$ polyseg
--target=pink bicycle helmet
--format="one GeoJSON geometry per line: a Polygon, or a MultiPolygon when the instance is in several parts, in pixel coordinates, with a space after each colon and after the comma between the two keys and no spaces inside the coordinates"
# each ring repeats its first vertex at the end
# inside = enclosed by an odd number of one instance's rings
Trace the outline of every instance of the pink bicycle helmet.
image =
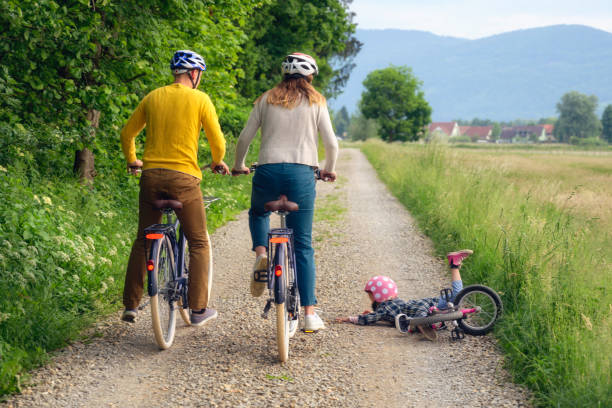
{"type": "Polygon", "coordinates": [[[387,300],[397,296],[398,292],[397,286],[395,282],[390,278],[386,276],[373,276],[366,284],[364,290],[373,294],[375,301],[380,303],[387,300]]]}

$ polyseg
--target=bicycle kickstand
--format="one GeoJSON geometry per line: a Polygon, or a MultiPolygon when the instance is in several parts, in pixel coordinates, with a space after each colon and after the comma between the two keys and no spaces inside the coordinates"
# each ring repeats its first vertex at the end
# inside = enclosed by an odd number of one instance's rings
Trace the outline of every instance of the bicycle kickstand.
{"type": "Polygon", "coordinates": [[[272,304],[273,299],[269,298],[271,299],[268,299],[263,312],[261,315],[262,318],[266,319],[268,318],[268,314],[272,304]]]}
{"type": "Polygon", "coordinates": [[[451,332],[451,340],[456,341],[461,340],[465,338],[465,332],[459,327],[455,327],[451,332]]]}

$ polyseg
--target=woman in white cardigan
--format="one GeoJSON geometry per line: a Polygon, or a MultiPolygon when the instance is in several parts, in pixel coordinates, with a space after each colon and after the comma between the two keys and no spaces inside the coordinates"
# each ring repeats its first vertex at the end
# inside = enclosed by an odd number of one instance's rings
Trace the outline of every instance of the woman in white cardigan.
{"type": "MultiPolygon", "coordinates": [[[[305,313],[304,330],[318,330],[324,328],[324,323],[314,311],[314,306],[317,302],[315,294],[316,271],[312,243],[312,226],[314,210],[315,190],[314,169],[319,167],[317,149],[319,133],[325,147],[325,165],[320,174],[324,180],[336,181],[335,165],[338,151],[337,141],[333,131],[325,99],[311,84],[314,75],[318,74],[318,68],[314,59],[306,54],[294,53],[287,56],[282,64],[283,79],[277,86],[261,95],[256,101],[247,123],[238,140],[234,169],[236,173],[249,173],[244,162],[249,145],[261,127],[261,145],[258,158],[258,165],[253,179],[251,205],[249,213],[249,224],[256,258],[254,271],[267,269],[267,252],[269,224],[269,213],[263,208],[266,202],[278,199],[281,193],[299,205],[299,211],[290,213],[287,218],[287,227],[293,229],[300,296],[305,313]]],[[[255,296],[261,296],[266,288],[265,282],[257,282],[253,274],[251,281],[251,293],[255,296]]]]}

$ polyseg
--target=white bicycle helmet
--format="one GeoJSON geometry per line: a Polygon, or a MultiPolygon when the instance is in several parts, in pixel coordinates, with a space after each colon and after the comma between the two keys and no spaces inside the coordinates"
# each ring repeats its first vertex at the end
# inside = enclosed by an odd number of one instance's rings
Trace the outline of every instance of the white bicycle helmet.
{"type": "Polygon", "coordinates": [[[304,76],[313,75],[317,75],[319,71],[316,62],[313,57],[306,54],[296,52],[291,54],[286,57],[282,63],[282,73],[286,75],[290,75],[297,74],[304,76]]]}
{"type": "Polygon", "coordinates": [[[174,74],[182,74],[194,69],[197,69],[201,71],[206,71],[206,65],[204,60],[202,56],[192,51],[188,50],[180,50],[175,52],[172,58],[171,62],[170,67],[174,74]]]}

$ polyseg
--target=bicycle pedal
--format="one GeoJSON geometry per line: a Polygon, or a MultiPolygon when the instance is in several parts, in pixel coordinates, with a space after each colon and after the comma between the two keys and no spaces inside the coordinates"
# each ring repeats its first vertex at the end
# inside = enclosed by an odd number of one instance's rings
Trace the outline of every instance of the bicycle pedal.
{"type": "Polygon", "coordinates": [[[310,330],[302,329],[302,332],[307,333],[316,333],[320,330],[310,330]]]}
{"type": "Polygon", "coordinates": [[[461,329],[458,326],[451,331],[451,340],[456,341],[461,340],[465,338],[465,332],[461,329]]]}

